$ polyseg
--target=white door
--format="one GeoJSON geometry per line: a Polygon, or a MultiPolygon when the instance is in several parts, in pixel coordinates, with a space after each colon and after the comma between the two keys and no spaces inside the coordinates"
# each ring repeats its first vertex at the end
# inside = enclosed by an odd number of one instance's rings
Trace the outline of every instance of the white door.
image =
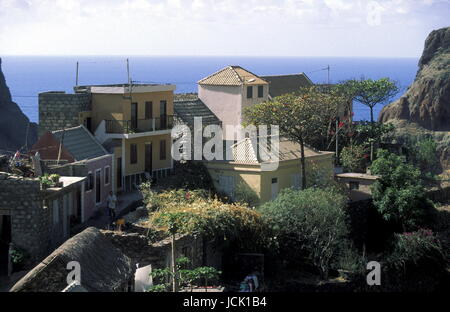
{"type": "Polygon", "coordinates": [[[272,178],[271,183],[272,181],[271,186],[271,199],[273,200],[277,197],[278,193],[278,179],[276,178],[272,178]]]}
{"type": "Polygon", "coordinates": [[[219,186],[220,188],[224,193],[232,198],[233,198],[234,194],[234,177],[232,176],[219,176],[219,186]]]}

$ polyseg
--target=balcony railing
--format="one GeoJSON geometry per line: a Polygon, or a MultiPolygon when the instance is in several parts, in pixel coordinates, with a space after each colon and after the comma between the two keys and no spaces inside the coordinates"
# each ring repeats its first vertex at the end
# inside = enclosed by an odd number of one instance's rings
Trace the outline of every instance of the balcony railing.
{"type": "Polygon", "coordinates": [[[171,129],[173,126],[173,115],[168,115],[167,116],[148,119],[126,120],[105,120],[106,133],[125,134],[137,133],[148,132],[171,129]]]}

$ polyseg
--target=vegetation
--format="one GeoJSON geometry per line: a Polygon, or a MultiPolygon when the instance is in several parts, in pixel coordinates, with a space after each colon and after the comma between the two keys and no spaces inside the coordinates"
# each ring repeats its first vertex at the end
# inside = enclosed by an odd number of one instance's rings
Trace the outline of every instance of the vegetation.
{"type": "Polygon", "coordinates": [[[391,153],[385,150],[379,150],[377,158],[372,164],[371,169],[371,173],[382,176],[372,185],[372,194],[374,203],[377,209],[384,219],[400,226],[403,231],[414,229],[423,222],[425,216],[432,204],[425,196],[425,192],[420,180],[420,171],[406,162],[405,158],[391,153]]]}
{"type": "Polygon", "coordinates": [[[382,78],[377,80],[369,79],[362,79],[356,80],[358,79],[348,80],[343,83],[344,88],[346,88],[348,93],[352,95],[355,100],[360,103],[369,107],[370,111],[370,120],[372,124],[374,122],[373,109],[377,104],[382,104],[387,102],[394,96],[398,93],[399,89],[397,83],[393,81],[388,78],[382,78]]]}
{"type": "Polygon", "coordinates": [[[172,280],[177,286],[186,287],[190,287],[191,292],[196,283],[204,286],[206,292],[209,282],[218,280],[221,272],[212,267],[199,267],[192,269],[187,268],[191,262],[189,258],[185,257],[181,257],[176,260],[176,274],[168,267],[161,269],[153,269],[150,275],[156,283],[147,289],[148,292],[165,292],[169,291],[171,285],[168,281],[172,280]]]}
{"type": "Polygon", "coordinates": [[[340,156],[341,162],[345,170],[349,172],[356,172],[365,173],[369,155],[366,148],[361,145],[355,145],[351,146],[344,147],[342,151],[340,156]]]}
{"type": "Polygon", "coordinates": [[[255,207],[259,205],[259,198],[255,191],[251,189],[248,185],[242,182],[239,182],[236,187],[234,196],[237,203],[241,203],[249,206],[250,207],[255,207]]]}
{"type": "Polygon", "coordinates": [[[307,255],[307,259],[317,268],[323,278],[327,278],[330,269],[335,264],[341,253],[348,231],[344,209],[346,198],[333,188],[324,189],[310,188],[302,191],[295,191],[291,189],[284,189],[274,201],[262,205],[259,210],[272,231],[273,239],[278,247],[278,251],[286,260],[299,262],[307,255]]]}
{"type": "Polygon", "coordinates": [[[288,94],[277,97],[270,101],[250,106],[245,111],[246,123],[256,125],[279,125],[280,135],[300,144],[301,154],[302,187],[306,189],[306,169],[304,148],[305,144],[326,139],[330,137],[329,130],[337,115],[339,104],[345,103],[346,99],[341,94],[333,90],[325,93],[315,87],[301,89],[298,94],[288,94]]]}
{"type": "Polygon", "coordinates": [[[53,187],[58,185],[60,177],[58,174],[44,174],[44,175],[39,177],[41,183],[43,187],[44,188],[53,187]]]}

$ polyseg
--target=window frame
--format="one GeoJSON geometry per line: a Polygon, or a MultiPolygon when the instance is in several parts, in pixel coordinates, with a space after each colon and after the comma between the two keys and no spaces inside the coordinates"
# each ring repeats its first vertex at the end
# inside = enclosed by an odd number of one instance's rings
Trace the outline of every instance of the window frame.
{"type": "Polygon", "coordinates": [[[257,87],[259,88],[258,89],[257,94],[258,98],[263,98],[264,96],[264,87],[265,86],[261,85],[257,87]]]}
{"type": "Polygon", "coordinates": [[[253,97],[253,86],[247,86],[247,99],[252,99],[253,97]]]}
{"type": "Polygon", "coordinates": [[[164,139],[162,140],[160,140],[159,148],[160,160],[166,160],[167,158],[167,154],[166,150],[167,150],[166,140],[164,139]]]}
{"type": "Polygon", "coordinates": [[[130,143],[130,164],[132,164],[133,165],[138,163],[138,150],[137,143],[130,143]]]}

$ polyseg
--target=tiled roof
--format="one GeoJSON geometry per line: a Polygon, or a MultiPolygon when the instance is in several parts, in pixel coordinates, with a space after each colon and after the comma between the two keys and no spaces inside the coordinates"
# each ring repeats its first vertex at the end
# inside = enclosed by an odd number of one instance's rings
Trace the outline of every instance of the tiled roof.
{"type": "Polygon", "coordinates": [[[197,100],[198,98],[198,94],[196,93],[174,93],[174,101],[184,101],[197,100]]]}
{"type": "MultiPolygon", "coordinates": [[[[246,138],[238,142],[232,146],[233,152],[233,157],[235,162],[246,163],[259,163],[262,161],[257,157],[257,152],[254,147],[250,138],[246,138]]],[[[301,158],[300,148],[299,144],[284,138],[280,138],[279,147],[279,161],[292,160],[301,158]]],[[[317,151],[309,147],[305,146],[304,151],[306,157],[310,157],[328,154],[334,154],[331,152],[321,151],[317,151]]],[[[262,144],[262,141],[259,142],[262,144]]]]}
{"type": "MultiPolygon", "coordinates": [[[[109,154],[102,146],[83,125],[79,126],[75,127],[64,130],[64,136],[62,144],[70,153],[75,159],[77,161],[88,159],[92,159],[98,157],[109,154]]],[[[61,141],[63,130],[60,130],[52,132],[57,140],[61,141]]]]}
{"type": "Polygon", "coordinates": [[[229,86],[252,85],[256,85],[267,84],[267,81],[252,73],[239,66],[228,66],[209,76],[197,82],[201,85],[214,85],[229,86]]]}
{"type": "Polygon", "coordinates": [[[312,81],[303,73],[300,74],[283,75],[269,76],[262,76],[260,77],[269,82],[269,94],[272,98],[278,96],[289,93],[297,92],[301,87],[307,87],[313,85],[312,81]]]}
{"type": "Polygon", "coordinates": [[[199,98],[195,100],[181,101],[174,101],[174,110],[176,118],[181,119],[182,123],[186,124],[192,129],[194,125],[194,117],[202,117],[202,122],[203,126],[213,124],[217,125],[221,125],[221,121],[217,117],[199,98]]]}

